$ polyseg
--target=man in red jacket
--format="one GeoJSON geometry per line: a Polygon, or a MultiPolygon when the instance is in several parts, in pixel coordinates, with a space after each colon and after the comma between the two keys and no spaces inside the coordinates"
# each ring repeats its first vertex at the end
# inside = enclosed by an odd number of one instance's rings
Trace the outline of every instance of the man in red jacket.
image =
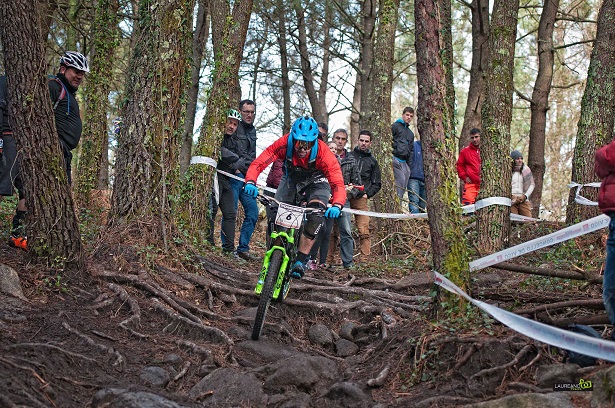
{"type": "MultiPolygon", "coordinates": [[[[603,301],[609,319],[612,325],[615,325],[615,140],[609,144],[601,148],[596,152],[595,159],[595,173],[602,181],[599,192],[598,203],[600,210],[611,218],[609,226],[609,233],[606,244],[606,258],[604,267],[603,286],[603,301]]],[[[615,329],[611,334],[611,338],[615,341],[615,329]]]]}
{"type": "Polygon", "coordinates": [[[279,201],[290,204],[298,205],[298,196],[306,197],[307,207],[325,209],[331,196],[332,206],[325,211],[323,219],[322,213],[309,212],[303,231],[303,235],[299,238],[297,260],[291,271],[291,277],[300,279],[304,273],[309,254],[315,239],[322,228],[324,223],[324,218],[338,218],[346,200],[346,195],[343,178],[340,166],[336,157],[328,148],[325,142],[318,139],[318,126],[315,120],[308,116],[302,116],[295,121],[289,134],[283,136],[271,145],[254,160],[248,169],[245,177],[246,183],[244,187],[245,193],[254,197],[258,196],[258,190],[255,184],[259,174],[277,159],[285,160],[285,170],[277,190],[275,197],[279,201]]]}
{"type": "Polygon", "coordinates": [[[481,167],[480,148],[480,130],[474,127],[470,132],[470,144],[461,150],[456,165],[458,175],[463,184],[462,203],[464,205],[474,204],[480,188],[480,171],[481,167]]]}

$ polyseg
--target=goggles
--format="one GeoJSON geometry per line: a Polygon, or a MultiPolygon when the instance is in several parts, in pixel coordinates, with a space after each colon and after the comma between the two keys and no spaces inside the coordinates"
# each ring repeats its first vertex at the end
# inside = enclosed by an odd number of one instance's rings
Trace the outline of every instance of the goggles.
{"type": "Polygon", "coordinates": [[[305,150],[309,150],[314,146],[315,142],[313,141],[310,142],[306,141],[296,140],[294,146],[296,150],[301,150],[301,149],[305,150]]]}

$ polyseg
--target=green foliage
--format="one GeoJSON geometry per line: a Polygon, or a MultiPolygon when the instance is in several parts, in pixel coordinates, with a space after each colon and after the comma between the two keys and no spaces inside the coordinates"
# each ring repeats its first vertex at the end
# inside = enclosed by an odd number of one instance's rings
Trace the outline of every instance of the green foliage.
{"type": "Polygon", "coordinates": [[[46,287],[51,290],[63,293],[69,293],[69,288],[67,283],[60,274],[56,274],[58,275],[48,277],[43,279],[42,281],[45,286],[46,287]]]}

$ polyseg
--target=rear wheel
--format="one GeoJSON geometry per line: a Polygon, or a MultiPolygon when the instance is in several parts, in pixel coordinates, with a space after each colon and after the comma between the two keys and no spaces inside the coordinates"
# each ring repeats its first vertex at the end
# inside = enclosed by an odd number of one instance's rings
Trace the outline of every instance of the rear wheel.
{"type": "Polygon", "coordinates": [[[270,257],[268,269],[263,286],[262,290],[251,336],[252,340],[258,340],[261,334],[264,324],[268,308],[273,296],[274,287],[278,277],[283,258],[283,252],[280,250],[274,250],[270,257]]]}

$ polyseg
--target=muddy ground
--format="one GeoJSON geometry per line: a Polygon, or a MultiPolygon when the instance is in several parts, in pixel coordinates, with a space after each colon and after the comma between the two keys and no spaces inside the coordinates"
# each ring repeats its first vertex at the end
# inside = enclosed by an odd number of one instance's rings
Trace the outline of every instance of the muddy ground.
{"type": "MultiPolygon", "coordinates": [[[[386,263],[380,258],[352,270],[314,271],[292,287],[288,300],[271,307],[261,340],[251,341],[250,334],[258,297],[252,293],[261,262],[236,262],[215,251],[204,251],[205,256],[186,255],[187,262],[165,262],[127,244],[98,244],[90,256],[87,271],[67,273],[27,263],[22,252],[3,246],[0,250],[2,263],[14,269],[20,278],[24,300],[0,293],[0,407],[187,407],[208,406],[333,407],[456,406],[538,389],[535,377],[537,367],[561,363],[562,352],[511,331],[476,310],[466,319],[449,319],[434,314],[430,271],[414,258],[386,263]]],[[[510,310],[562,299],[599,299],[599,287],[578,285],[568,280],[531,277],[510,271],[482,270],[473,284],[474,296],[510,310]]],[[[560,318],[587,316],[600,320],[603,310],[571,308],[556,312],[560,318]]],[[[581,249],[600,244],[600,234],[576,244],[581,249]]],[[[516,239],[531,235],[542,231],[521,231],[516,239]]],[[[557,267],[544,256],[541,267],[557,267]]]]}

